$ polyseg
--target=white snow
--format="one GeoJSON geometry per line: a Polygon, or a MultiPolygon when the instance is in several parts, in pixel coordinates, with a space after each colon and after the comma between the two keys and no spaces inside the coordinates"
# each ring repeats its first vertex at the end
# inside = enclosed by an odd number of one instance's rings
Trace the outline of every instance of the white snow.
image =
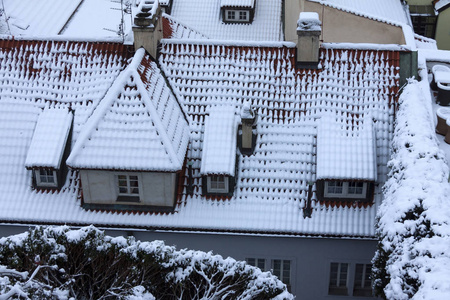
{"type": "Polygon", "coordinates": [[[36,167],[47,167],[57,169],[60,167],[62,158],[66,145],[73,118],[73,114],[65,107],[60,108],[46,108],[39,116],[30,146],[26,157],[25,166],[29,168],[36,167]]]}
{"type": "Polygon", "coordinates": [[[318,13],[314,12],[301,12],[299,16],[299,19],[297,23],[297,30],[310,31],[320,31],[321,29],[321,22],[320,22],[318,13]]]}
{"type": "Polygon", "coordinates": [[[220,0],[220,3],[221,7],[254,7],[255,1],[256,0],[220,0]]]}
{"type": "Polygon", "coordinates": [[[202,174],[221,174],[233,176],[235,175],[236,154],[237,142],[237,119],[234,106],[216,106],[208,109],[209,113],[205,121],[205,129],[203,141],[203,147],[200,172],[202,174]]]}

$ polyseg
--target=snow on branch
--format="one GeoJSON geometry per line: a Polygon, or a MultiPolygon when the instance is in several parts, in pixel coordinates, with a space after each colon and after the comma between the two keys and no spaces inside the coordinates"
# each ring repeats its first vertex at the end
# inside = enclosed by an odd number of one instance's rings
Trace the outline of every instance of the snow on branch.
{"type": "Polygon", "coordinates": [[[377,217],[377,233],[379,240],[378,249],[373,260],[374,285],[376,293],[388,299],[450,299],[450,223],[450,208],[448,204],[448,197],[450,190],[448,181],[449,171],[443,152],[439,149],[427,103],[419,82],[411,79],[400,97],[392,146],[392,157],[388,164],[390,171],[384,189],[385,199],[380,207],[377,217]]]}

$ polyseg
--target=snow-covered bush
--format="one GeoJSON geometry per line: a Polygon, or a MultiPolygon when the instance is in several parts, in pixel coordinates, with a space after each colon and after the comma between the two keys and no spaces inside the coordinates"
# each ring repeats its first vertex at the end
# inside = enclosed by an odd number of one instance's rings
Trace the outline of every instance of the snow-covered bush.
{"type": "Polygon", "coordinates": [[[132,238],[106,236],[102,231],[92,226],[75,230],[65,227],[38,227],[22,234],[0,239],[0,300],[11,296],[35,299],[67,299],[73,297],[77,299],[198,299],[293,299],[292,295],[288,293],[284,284],[271,274],[230,258],[225,259],[218,255],[199,251],[177,250],[173,247],[167,246],[161,241],[145,242],[137,241],[132,238]]]}
{"type": "Polygon", "coordinates": [[[393,153],[388,166],[390,170],[384,189],[385,198],[378,212],[377,221],[378,249],[373,260],[374,287],[377,294],[386,299],[450,299],[450,207],[448,203],[450,192],[448,180],[449,170],[443,152],[439,149],[430,115],[420,83],[411,80],[402,93],[396,118],[392,148],[393,153]]]}

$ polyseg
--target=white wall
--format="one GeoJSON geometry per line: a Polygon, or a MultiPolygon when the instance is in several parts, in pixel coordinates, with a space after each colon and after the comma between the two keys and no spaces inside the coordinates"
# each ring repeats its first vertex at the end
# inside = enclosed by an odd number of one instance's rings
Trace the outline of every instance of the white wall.
{"type": "Polygon", "coordinates": [[[82,170],[80,171],[84,203],[107,204],[121,204],[117,201],[118,193],[117,180],[116,176],[119,174],[124,174],[139,175],[140,203],[131,203],[135,205],[170,206],[174,205],[175,194],[176,190],[176,173],[146,172],[119,172],[96,170],[82,170]]]}

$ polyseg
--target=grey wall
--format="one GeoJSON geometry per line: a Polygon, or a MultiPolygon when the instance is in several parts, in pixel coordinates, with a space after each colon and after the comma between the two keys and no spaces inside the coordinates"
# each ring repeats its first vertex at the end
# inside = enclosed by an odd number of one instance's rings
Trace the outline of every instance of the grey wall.
{"type": "Polygon", "coordinates": [[[116,177],[119,174],[125,174],[138,175],[139,179],[140,203],[132,205],[172,206],[173,206],[175,197],[176,185],[176,174],[172,173],[144,172],[120,172],[93,170],[80,170],[82,184],[84,201],[85,203],[108,204],[115,204],[118,194],[117,180],[116,177]]]}
{"type": "MultiPolygon", "coordinates": [[[[300,300],[306,299],[317,300],[337,300],[350,299],[354,300],[375,299],[368,297],[334,296],[328,294],[329,274],[330,262],[337,262],[349,263],[349,291],[352,291],[356,263],[370,263],[376,248],[376,240],[322,238],[288,237],[276,237],[241,235],[223,234],[183,233],[145,231],[107,230],[107,234],[114,236],[121,235],[125,236],[131,232],[138,240],[163,240],[169,245],[176,245],[178,249],[187,248],[195,250],[212,251],[225,257],[230,256],[238,260],[249,258],[282,259],[291,260],[292,293],[300,300]]],[[[5,236],[22,232],[29,228],[25,226],[16,226],[2,225],[0,229],[0,236],[5,236]]]]}

